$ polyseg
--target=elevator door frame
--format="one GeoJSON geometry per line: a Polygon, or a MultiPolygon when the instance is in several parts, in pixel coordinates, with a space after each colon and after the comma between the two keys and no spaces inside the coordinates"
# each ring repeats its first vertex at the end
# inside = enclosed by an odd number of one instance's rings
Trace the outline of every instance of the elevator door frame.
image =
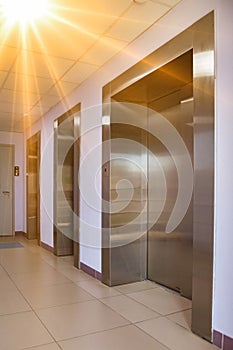
{"type": "Polygon", "coordinates": [[[27,205],[27,224],[26,237],[29,239],[37,239],[38,245],[40,245],[40,153],[41,139],[41,135],[40,130],[39,132],[30,137],[27,141],[27,158],[26,173],[27,205]],[[35,233],[31,232],[30,227],[29,204],[30,200],[29,195],[29,184],[30,170],[29,165],[30,157],[35,157],[36,163],[36,191],[37,189],[36,198],[36,231],[35,233]],[[30,148],[34,143],[36,146],[36,155],[30,155],[30,148]]]}
{"type": "MultiPolygon", "coordinates": [[[[80,194],[78,182],[79,175],[80,157],[80,151],[81,123],[81,117],[80,113],[81,109],[81,104],[79,103],[74,107],[64,114],[57,119],[54,123],[57,124],[60,119],[61,122],[69,118],[73,118],[73,140],[74,138],[73,147],[73,223],[72,221],[73,229],[73,235],[72,240],[67,237],[59,231],[56,224],[57,218],[57,186],[58,185],[54,184],[54,254],[58,256],[74,255],[74,266],[78,268],[80,267],[80,257],[79,250],[80,252],[79,241],[79,223],[78,221],[80,209],[80,194]]],[[[58,148],[58,142],[57,138],[58,134],[57,127],[54,127],[54,178],[58,177],[57,176],[58,148]]]]}
{"type": "MultiPolygon", "coordinates": [[[[200,135],[202,131],[214,122],[214,85],[215,81],[214,70],[206,73],[202,72],[200,64],[203,62],[206,66],[209,62],[211,70],[214,66],[214,62],[200,61],[206,58],[214,59],[214,13],[211,12],[167,43],[108,84],[103,89],[103,117],[111,116],[110,109],[111,97],[138,80],[152,72],[152,66],[154,71],[188,51],[193,49],[194,75],[193,83],[194,105],[194,131],[200,135]],[[212,54],[208,57],[208,53],[212,54]]],[[[209,182],[204,190],[207,199],[209,210],[206,217],[201,217],[200,209],[198,203],[201,199],[200,186],[194,199],[194,221],[193,244],[193,290],[192,298],[193,302],[192,323],[192,331],[211,342],[212,340],[212,320],[213,286],[213,265],[214,233],[214,129],[208,140],[202,139],[201,141],[211,154],[210,161],[209,182]]],[[[105,248],[110,246],[110,234],[106,234],[106,228],[109,228],[110,219],[110,215],[102,210],[102,226],[104,229],[102,233],[102,270],[103,282],[107,284],[111,281],[111,248],[105,248]]],[[[110,164],[103,164],[102,175],[102,198],[109,202],[110,178],[110,164]]],[[[102,138],[103,142],[111,139],[110,128],[110,124],[103,121],[102,132],[102,138]]],[[[103,159],[109,159],[111,151],[109,148],[103,147],[103,159]]],[[[198,171],[194,172],[194,184],[199,185],[200,180],[198,171]]],[[[197,163],[197,168],[203,166],[202,160],[197,156],[195,160],[197,163]]],[[[194,144],[194,150],[196,147],[196,153],[200,151],[199,146],[194,144]]]]}

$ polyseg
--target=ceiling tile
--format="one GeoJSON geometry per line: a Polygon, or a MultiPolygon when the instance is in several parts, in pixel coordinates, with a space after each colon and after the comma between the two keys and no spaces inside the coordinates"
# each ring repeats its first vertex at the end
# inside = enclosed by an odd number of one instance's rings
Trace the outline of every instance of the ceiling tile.
{"type": "Polygon", "coordinates": [[[76,88],[78,85],[74,83],[68,82],[62,81],[64,82],[59,82],[52,87],[47,93],[48,95],[59,96],[60,99],[62,99],[76,88]]]}
{"type": "Polygon", "coordinates": [[[58,7],[53,10],[55,14],[58,18],[62,18],[72,24],[78,26],[80,30],[84,30],[86,32],[94,34],[102,34],[106,31],[109,26],[113,24],[116,19],[127,9],[132,2],[132,0],[121,0],[115,1],[103,0],[95,1],[91,0],[81,1],[70,1],[68,6],[67,1],[63,0],[57,1],[58,7]]]}
{"type": "Polygon", "coordinates": [[[24,49],[57,57],[69,59],[73,60],[77,60],[89,47],[93,45],[98,38],[98,36],[94,35],[85,34],[79,27],[76,23],[70,24],[61,23],[58,21],[54,21],[49,24],[49,22],[43,24],[43,26],[38,27],[38,32],[32,31],[28,32],[27,35],[24,46],[24,49]]]}
{"type": "Polygon", "coordinates": [[[19,74],[34,75],[41,77],[45,77],[45,78],[49,77],[53,78],[57,80],[61,76],[73,65],[75,61],[58,58],[46,55],[39,54],[23,50],[19,56],[12,70],[14,72],[19,74]]]}
{"type": "Polygon", "coordinates": [[[1,70],[6,71],[8,71],[12,66],[17,56],[18,52],[19,51],[15,48],[13,48],[6,46],[2,46],[1,44],[0,49],[0,53],[1,51],[0,58],[0,66],[1,70]]]}
{"type": "Polygon", "coordinates": [[[94,64],[96,64],[100,66],[102,65],[118,52],[124,48],[128,43],[124,41],[117,40],[109,37],[103,37],[83,56],[82,57],[80,61],[87,63],[94,64]]]}
{"type": "Polygon", "coordinates": [[[31,109],[28,114],[29,114],[30,118],[32,116],[37,117],[35,116],[41,117],[52,107],[50,106],[45,106],[37,105],[31,109]]]}
{"type": "Polygon", "coordinates": [[[7,79],[5,85],[4,83],[4,88],[6,89],[10,89],[16,91],[27,92],[41,94],[45,93],[54,83],[55,82],[51,79],[47,79],[38,77],[34,77],[26,75],[17,74],[11,73],[7,79]]]}
{"type": "Polygon", "coordinates": [[[12,114],[13,113],[5,112],[1,112],[0,115],[0,119],[1,121],[6,120],[11,118],[12,114]]]}
{"type": "Polygon", "coordinates": [[[28,110],[32,107],[30,106],[19,104],[14,104],[5,102],[1,102],[0,105],[0,112],[7,113],[11,114],[10,115],[14,114],[15,115],[23,115],[23,114],[28,112],[28,110]]]}
{"type": "Polygon", "coordinates": [[[27,104],[32,106],[33,105],[37,102],[40,97],[40,95],[29,93],[17,92],[13,90],[3,89],[0,92],[0,101],[2,101],[19,104],[23,104],[23,105],[27,104]]]}
{"type": "Polygon", "coordinates": [[[148,23],[144,22],[140,22],[133,20],[132,20],[125,18],[120,18],[111,28],[106,34],[114,38],[119,40],[123,40],[129,42],[133,40],[148,28],[148,23]]]}
{"type": "Polygon", "coordinates": [[[159,4],[151,2],[140,4],[135,4],[131,6],[129,10],[125,12],[125,14],[110,28],[106,34],[116,39],[127,41],[129,42],[133,40],[141,34],[157,20],[169,10],[170,7],[159,4]]]}
{"type": "Polygon", "coordinates": [[[22,35],[18,27],[18,26],[11,27],[4,25],[3,21],[1,21],[0,31],[1,45],[7,45],[14,48],[18,48],[18,50],[21,46],[22,39],[22,35]]]}
{"type": "Polygon", "coordinates": [[[5,80],[7,76],[7,72],[3,71],[0,71],[0,87],[2,85],[5,80]]]}
{"type": "Polygon", "coordinates": [[[99,66],[87,64],[88,63],[77,62],[79,63],[76,63],[74,67],[73,67],[62,77],[62,81],[67,81],[75,83],[80,83],[86,79],[92,74],[99,68],[99,66]]]}
{"type": "Polygon", "coordinates": [[[166,5],[170,6],[174,6],[182,0],[150,0],[152,1],[165,4],[166,5]]]}
{"type": "Polygon", "coordinates": [[[46,94],[41,97],[40,101],[38,101],[38,104],[44,107],[44,106],[46,107],[50,107],[57,104],[60,100],[60,96],[59,95],[55,96],[46,94]]]}
{"type": "Polygon", "coordinates": [[[18,128],[15,127],[15,125],[14,118],[13,120],[11,115],[9,116],[8,116],[4,118],[1,118],[0,116],[0,131],[9,131],[14,130],[16,132],[23,132],[23,128],[22,127],[18,128]]]}
{"type": "Polygon", "coordinates": [[[169,7],[152,1],[149,1],[144,3],[138,4],[134,3],[124,15],[123,18],[129,19],[133,21],[148,23],[148,25],[153,23],[166,13],[169,9],[169,7]]]}
{"type": "Polygon", "coordinates": [[[19,118],[19,119],[15,121],[14,126],[15,131],[22,132],[33,125],[34,123],[40,119],[41,115],[39,116],[34,116],[30,115],[28,116],[19,118]]]}
{"type": "Polygon", "coordinates": [[[69,0],[69,5],[67,5],[67,0],[56,0],[57,7],[57,11],[56,8],[56,4],[55,7],[55,12],[59,13],[59,7],[62,14],[63,13],[65,8],[67,11],[74,12],[74,11],[79,12],[86,14],[93,13],[98,15],[99,14],[103,14],[107,16],[118,16],[134,1],[130,0],[116,0],[118,1],[100,0],[96,1],[90,0],[69,0]]]}

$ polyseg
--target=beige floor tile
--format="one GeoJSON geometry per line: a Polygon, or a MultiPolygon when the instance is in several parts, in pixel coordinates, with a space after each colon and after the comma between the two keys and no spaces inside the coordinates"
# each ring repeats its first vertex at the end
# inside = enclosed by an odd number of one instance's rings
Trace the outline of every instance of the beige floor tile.
{"type": "Polygon", "coordinates": [[[161,288],[155,288],[150,290],[134,293],[128,294],[128,296],[141,303],[162,315],[166,315],[184,310],[191,308],[191,301],[187,299],[182,297],[176,293],[170,292],[161,288]]]}
{"type": "Polygon", "coordinates": [[[186,329],[164,317],[160,318],[142,322],[137,324],[137,326],[150,335],[158,341],[168,347],[169,349],[174,350],[218,350],[215,346],[200,338],[195,335],[186,329]]]}
{"type": "Polygon", "coordinates": [[[124,294],[127,294],[142,291],[155,288],[159,286],[155,283],[150,281],[140,281],[142,282],[137,282],[123,285],[114,287],[117,290],[124,294]]]}
{"type": "Polygon", "coordinates": [[[60,348],[56,343],[53,343],[49,344],[36,347],[24,349],[25,350],[60,350],[60,348]]]}
{"type": "Polygon", "coordinates": [[[4,269],[0,266],[0,280],[1,278],[1,277],[6,276],[7,276],[7,274],[4,269]]]}
{"type": "Polygon", "coordinates": [[[52,267],[58,270],[59,272],[59,269],[66,268],[70,266],[67,262],[63,261],[60,257],[56,257],[55,255],[42,255],[42,260],[44,261],[52,267]]]}
{"type": "Polygon", "coordinates": [[[26,288],[26,287],[21,290],[30,305],[35,309],[45,308],[74,303],[79,302],[87,301],[93,299],[93,296],[92,296],[72,282],[69,283],[52,285],[50,286],[44,286],[40,288],[36,285],[33,287],[26,288]]]}
{"type": "Polygon", "coordinates": [[[155,312],[141,304],[131,299],[124,295],[120,295],[113,297],[109,298],[105,298],[101,300],[103,303],[110,307],[124,317],[133,323],[158,317],[160,316],[159,314],[155,312]]]}
{"type": "Polygon", "coordinates": [[[5,286],[1,284],[0,293],[0,315],[14,314],[15,313],[27,311],[31,310],[30,306],[29,305],[21,294],[15,287],[13,288],[11,287],[7,289],[6,286],[5,286]]]}
{"type": "Polygon", "coordinates": [[[109,287],[98,281],[94,279],[93,280],[75,283],[79,286],[94,296],[94,297],[99,298],[111,297],[112,296],[120,295],[121,293],[115,289],[111,287],[109,287]]]}
{"type": "Polygon", "coordinates": [[[40,310],[36,311],[39,317],[57,341],[63,340],[104,330],[110,329],[121,326],[126,325],[128,322],[118,314],[97,300],[80,303],[57,307],[40,310]]]}
{"type": "Polygon", "coordinates": [[[53,342],[52,338],[36,316],[33,312],[28,312],[24,313],[19,313],[12,315],[0,316],[0,332],[1,350],[18,350],[48,343],[53,342]]]}
{"type": "Polygon", "coordinates": [[[31,310],[30,306],[28,304],[17,288],[12,281],[7,275],[2,275],[0,278],[0,315],[12,314],[13,313],[22,312],[31,310]]]}
{"type": "Polygon", "coordinates": [[[62,261],[67,263],[72,266],[74,262],[74,256],[73,255],[71,256],[64,256],[59,258],[62,260],[62,261]]]}
{"type": "Polygon", "coordinates": [[[17,288],[10,277],[6,274],[5,274],[1,276],[0,277],[0,292],[4,292],[6,293],[10,291],[14,291],[18,289],[17,288]]]}
{"type": "Polygon", "coordinates": [[[167,318],[176,323],[187,329],[191,330],[191,324],[192,310],[188,310],[180,312],[174,314],[168,315],[167,318]]]}
{"type": "Polygon", "coordinates": [[[15,249],[16,252],[14,256],[13,252],[13,248],[9,254],[5,254],[5,255],[1,257],[1,264],[7,272],[11,275],[11,274],[22,273],[38,271],[46,271],[48,267],[48,264],[43,261],[40,257],[34,254],[25,252],[20,249],[15,249]],[[17,252],[20,250],[20,253],[17,252]]]}
{"type": "Polygon", "coordinates": [[[59,344],[63,350],[78,350],[76,349],[85,350],[143,350],[141,349],[150,350],[168,350],[166,347],[160,344],[155,340],[148,336],[143,332],[138,329],[134,326],[128,326],[106,331],[77,338],[61,342],[59,344]]]}
{"type": "Polygon", "coordinates": [[[78,282],[87,281],[93,280],[93,278],[87,274],[80,270],[79,270],[76,268],[67,264],[66,263],[65,267],[63,266],[58,268],[57,270],[62,274],[72,281],[74,282],[78,282]]]}
{"type": "Polygon", "coordinates": [[[35,272],[12,274],[11,277],[14,282],[19,288],[19,289],[24,288],[30,287],[32,288],[36,286],[38,287],[51,285],[58,284],[70,283],[71,281],[62,274],[58,272],[53,268],[49,266],[48,267],[45,271],[35,271],[35,272]]]}

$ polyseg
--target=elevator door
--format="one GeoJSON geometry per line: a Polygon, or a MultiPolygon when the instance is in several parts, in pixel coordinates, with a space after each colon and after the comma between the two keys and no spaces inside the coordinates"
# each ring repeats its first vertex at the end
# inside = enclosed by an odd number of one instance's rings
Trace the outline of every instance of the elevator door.
{"type": "MultiPolygon", "coordinates": [[[[178,140],[187,147],[182,147],[178,155],[176,149],[173,150],[175,157],[171,155],[167,148],[155,137],[151,135],[157,126],[157,121],[153,119],[154,112],[149,109],[149,128],[151,132],[148,137],[148,147],[154,157],[149,156],[148,179],[149,225],[151,227],[148,233],[148,279],[152,280],[178,291],[183,295],[191,299],[192,297],[192,261],[193,223],[193,203],[192,199],[187,205],[187,211],[182,214],[177,226],[173,227],[171,233],[167,226],[177,199],[178,191],[182,191],[182,186],[187,186],[179,180],[179,167],[175,158],[176,157],[184,158],[189,157],[193,161],[193,129],[192,125],[193,117],[193,102],[187,100],[183,103],[179,103],[158,112],[170,125],[174,130],[174,132],[178,131],[178,140]],[[159,186],[157,175],[159,171],[158,167],[160,167],[164,173],[166,185],[166,197],[162,211],[156,223],[150,222],[150,217],[153,216],[154,211],[158,211],[157,207],[163,198],[153,197],[154,187],[159,186]],[[154,159],[158,160],[155,163],[154,159]]],[[[157,112],[161,99],[150,103],[150,107],[157,112]]],[[[175,137],[168,134],[167,137],[175,137]]],[[[185,167],[185,163],[181,166],[185,167]]],[[[172,93],[169,97],[171,99],[172,93]]],[[[185,201],[186,199],[180,199],[185,201]]]]}
{"type": "MultiPolygon", "coordinates": [[[[114,138],[114,123],[124,116],[125,123],[130,124],[135,121],[139,127],[140,133],[144,135],[144,144],[147,149],[147,169],[145,173],[147,178],[147,278],[180,292],[184,296],[192,299],[192,256],[193,222],[192,185],[193,170],[192,166],[193,156],[193,52],[190,50],[113,96],[114,101],[118,103],[115,113],[111,112],[111,138],[114,138]],[[167,227],[173,214],[176,223],[169,231],[167,227]],[[191,178],[185,182],[184,173],[191,178]],[[187,158],[188,162],[187,173],[185,168],[187,158]],[[186,190],[187,183],[191,184],[186,190]]],[[[139,130],[125,125],[118,137],[136,140],[142,144],[142,140],[137,139],[139,130]]],[[[121,168],[126,169],[126,165],[113,166],[112,162],[111,182],[116,173],[124,178],[121,168]]],[[[127,162],[135,162],[135,150],[127,146],[127,162]]],[[[116,215],[116,224],[121,225],[125,214],[121,212],[116,215]]],[[[139,263],[141,255],[134,253],[134,264],[139,263]]],[[[131,182],[135,171],[129,172],[131,182]]],[[[133,256],[129,249],[125,255],[133,256]]],[[[142,192],[142,183],[138,183],[140,190],[142,192]]],[[[132,219],[129,226],[133,228],[132,219]]],[[[110,154],[113,158],[113,147],[110,154]]],[[[144,168],[139,164],[140,170],[144,168]]],[[[128,272],[128,282],[130,280],[128,272]]]]}

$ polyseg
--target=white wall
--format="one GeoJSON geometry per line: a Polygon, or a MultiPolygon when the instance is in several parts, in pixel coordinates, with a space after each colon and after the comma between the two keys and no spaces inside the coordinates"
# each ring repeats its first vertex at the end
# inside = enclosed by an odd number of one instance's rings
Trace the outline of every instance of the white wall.
{"type": "Polygon", "coordinates": [[[24,138],[22,133],[18,133],[2,132],[0,130],[0,144],[11,144],[15,146],[15,165],[18,165],[20,168],[20,174],[18,177],[14,177],[15,202],[15,231],[25,231],[25,199],[24,195],[25,187],[25,181],[24,161],[25,157],[24,146],[24,138]]]}
{"type": "MultiPolygon", "coordinates": [[[[233,71],[232,66],[233,58],[231,34],[233,30],[232,16],[233,12],[233,0],[184,0],[128,47],[127,51],[116,56],[73,93],[70,97],[70,107],[81,102],[82,110],[82,129],[85,133],[81,146],[81,155],[82,160],[93,145],[101,144],[101,129],[100,125],[101,117],[102,87],[144,57],[155,50],[211,11],[215,9],[216,23],[216,73],[217,77],[216,84],[216,159],[215,172],[216,176],[215,191],[215,255],[214,294],[214,313],[213,328],[233,337],[233,256],[232,252],[233,242],[232,228],[233,224],[233,185],[232,180],[233,164],[232,159],[233,139],[232,135],[233,126],[232,109],[233,71]],[[96,128],[87,134],[86,131],[91,123],[96,128]],[[93,109],[94,104],[98,107],[93,109]]],[[[100,147],[96,154],[97,162],[90,162],[88,172],[86,168],[84,173],[81,168],[81,184],[84,197],[81,202],[81,237],[82,241],[89,233],[98,244],[101,239],[101,197],[97,202],[95,208],[85,203],[85,193],[88,193],[88,182],[86,178],[90,174],[97,174],[95,181],[98,193],[101,186],[101,175],[99,171],[101,156],[100,147]],[[89,232],[86,225],[87,221],[91,223],[89,232]]],[[[44,181],[41,189],[43,198],[41,235],[45,243],[52,244],[52,212],[53,208],[52,199],[53,173],[52,165],[53,157],[53,148],[51,142],[46,149],[46,155],[42,162],[42,177],[44,181]]],[[[101,247],[88,247],[84,245],[81,248],[81,261],[101,272],[101,247]]],[[[45,150],[45,144],[48,140],[50,132],[52,132],[52,121],[64,112],[63,106],[59,105],[49,112],[42,127],[42,149],[45,150]]]]}
{"type": "Polygon", "coordinates": [[[216,206],[215,217],[216,221],[215,232],[215,274],[214,315],[214,328],[233,338],[233,234],[233,179],[232,181],[233,167],[232,153],[233,147],[233,118],[232,114],[233,108],[233,100],[232,96],[233,86],[233,53],[232,38],[229,33],[233,33],[233,0],[225,0],[220,2],[216,16],[216,74],[217,78],[216,85],[216,206]]]}

